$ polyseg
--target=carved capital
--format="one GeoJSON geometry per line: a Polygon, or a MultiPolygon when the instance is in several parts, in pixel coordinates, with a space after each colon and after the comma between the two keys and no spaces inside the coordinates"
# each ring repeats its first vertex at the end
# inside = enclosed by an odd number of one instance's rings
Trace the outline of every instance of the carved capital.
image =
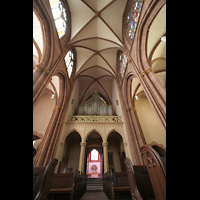
{"type": "Polygon", "coordinates": [[[131,109],[135,111],[136,113],[136,109],[132,106],[133,107],[130,107],[126,109],[127,111],[127,112],[131,110],[131,109]]]}
{"type": "Polygon", "coordinates": [[[153,70],[152,69],[150,66],[146,71],[142,71],[140,75],[143,77],[146,75],[148,75],[149,72],[153,70]]]}
{"type": "Polygon", "coordinates": [[[107,147],[108,146],[108,142],[102,142],[103,147],[107,147]]]}
{"type": "Polygon", "coordinates": [[[63,142],[60,142],[60,143],[61,148],[64,144],[63,142]]]}
{"type": "Polygon", "coordinates": [[[48,75],[50,72],[50,71],[42,66],[41,64],[38,64],[36,67],[42,70],[43,71],[45,71],[48,75]]]}
{"type": "Polygon", "coordinates": [[[123,146],[126,146],[127,148],[128,144],[127,142],[122,143],[125,145],[123,146]]]}
{"type": "Polygon", "coordinates": [[[57,109],[64,110],[64,108],[60,106],[56,106],[53,110],[53,111],[57,109]]]}
{"type": "Polygon", "coordinates": [[[81,147],[85,147],[87,144],[87,142],[81,142],[80,145],[81,147]]]}

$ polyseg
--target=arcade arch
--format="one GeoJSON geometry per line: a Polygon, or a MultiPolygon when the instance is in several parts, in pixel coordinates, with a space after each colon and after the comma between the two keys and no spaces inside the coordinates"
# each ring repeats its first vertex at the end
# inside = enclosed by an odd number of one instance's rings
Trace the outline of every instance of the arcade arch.
{"type": "Polygon", "coordinates": [[[84,172],[88,174],[86,175],[97,177],[102,175],[103,171],[103,153],[102,144],[103,140],[102,137],[97,131],[93,130],[87,134],[85,138],[87,143],[85,151],[86,152],[85,161],[85,167],[84,172]],[[91,151],[95,150],[94,149],[98,152],[98,160],[92,160],[91,157],[91,151]],[[93,163],[96,167],[97,165],[97,170],[94,169],[93,174],[91,170],[91,166],[93,163]]]}
{"type": "Polygon", "coordinates": [[[58,76],[53,76],[51,80],[44,90],[40,97],[38,101],[34,106],[33,111],[33,131],[36,131],[44,136],[46,130],[52,115],[52,112],[54,108],[58,102],[59,97],[60,85],[59,83],[60,81],[58,76]]]}
{"type": "Polygon", "coordinates": [[[158,117],[152,107],[145,93],[143,88],[136,77],[132,79],[131,88],[131,100],[132,104],[136,111],[139,123],[143,133],[145,140],[147,144],[152,144],[150,143],[155,142],[162,145],[166,148],[166,135],[164,130],[159,120],[158,121],[158,117]]]}
{"type": "Polygon", "coordinates": [[[73,131],[69,134],[68,134],[64,141],[64,145],[62,155],[61,154],[62,159],[60,163],[60,165],[58,171],[60,173],[68,173],[75,172],[79,167],[80,148],[81,137],[79,133],[75,131],[73,131]]]}
{"type": "Polygon", "coordinates": [[[121,135],[117,132],[116,131],[112,131],[109,135],[107,140],[108,144],[108,165],[113,171],[117,172],[121,172],[126,171],[126,167],[124,163],[124,159],[126,156],[123,139],[121,135]]]}

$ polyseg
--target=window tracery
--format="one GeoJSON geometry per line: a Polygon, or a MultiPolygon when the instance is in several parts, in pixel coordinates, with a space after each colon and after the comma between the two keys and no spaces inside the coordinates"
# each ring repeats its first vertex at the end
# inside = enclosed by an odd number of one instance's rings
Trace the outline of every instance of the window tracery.
{"type": "Polygon", "coordinates": [[[64,35],[66,31],[67,21],[67,14],[63,4],[60,0],[49,0],[50,5],[54,20],[57,31],[59,38],[60,38],[64,35]]]}
{"type": "Polygon", "coordinates": [[[68,71],[69,79],[71,75],[73,70],[74,62],[74,52],[73,54],[72,50],[69,50],[65,57],[65,61],[67,70],[68,71]]]}
{"type": "Polygon", "coordinates": [[[128,36],[130,37],[131,41],[134,37],[137,25],[137,23],[139,19],[140,13],[142,6],[143,2],[141,1],[135,1],[131,7],[130,12],[128,12],[127,19],[127,28],[128,36]]]}

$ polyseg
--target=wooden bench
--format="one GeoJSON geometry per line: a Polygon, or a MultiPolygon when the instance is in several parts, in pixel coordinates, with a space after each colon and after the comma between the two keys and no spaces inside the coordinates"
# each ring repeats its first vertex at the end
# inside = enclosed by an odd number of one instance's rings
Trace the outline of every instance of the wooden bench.
{"type": "Polygon", "coordinates": [[[149,146],[149,145],[145,145],[141,147],[141,152],[145,162],[150,178],[152,185],[156,198],[157,199],[161,200],[165,200],[166,198],[166,157],[161,157],[156,150],[149,146]]]}
{"type": "Polygon", "coordinates": [[[79,174],[77,185],[77,192],[78,190],[77,194],[77,198],[75,199],[81,199],[81,198],[86,191],[87,187],[87,175],[81,172],[79,174]]]}
{"type": "Polygon", "coordinates": [[[50,162],[46,167],[38,166],[40,167],[33,167],[33,200],[46,200],[48,199],[50,187],[54,171],[56,164],[57,166],[58,160],[54,158],[50,162]]]}
{"type": "Polygon", "coordinates": [[[150,178],[148,172],[147,167],[144,165],[132,165],[132,163],[130,159],[129,158],[125,158],[125,162],[127,170],[128,177],[130,188],[132,199],[137,200],[156,200],[154,192],[152,186],[150,178]]]}
{"type": "Polygon", "coordinates": [[[49,200],[62,198],[67,199],[68,199],[72,200],[74,196],[75,188],[75,181],[76,177],[74,176],[77,174],[73,173],[56,173],[52,175],[54,176],[53,177],[52,182],[50,188],[49,196],[49,200]]]}
{"type": "Polygon", "coordinates": [[[108,172],[103,175],[103,188],[104,192],[106,195],[110,200],[115,200],[120,199],[127,200],[125,199],[129,200],[131,199],[130,188],[128,180],[127,172],[112,172],[112,170],[109,170],[108,172]]]}
{"type": "Polygon", "coordinates": [[[50,189],[49,200],[65,199],[76,200],[80,199],[86,191],[86,176],[84,173],[80,173],[77,169],[75,173],[58,173],[53,175],[53,177],[50,189]]]}
{"type": "Polygon", "coordinates": [[[131,199],[130,188],[128,179],[127,172],[112,172],[112,170],[110,170],[111,176],[111,181],[112,179],[111,186],[111,199],[113,200],[120,199],[127,200],[131,199]]]}

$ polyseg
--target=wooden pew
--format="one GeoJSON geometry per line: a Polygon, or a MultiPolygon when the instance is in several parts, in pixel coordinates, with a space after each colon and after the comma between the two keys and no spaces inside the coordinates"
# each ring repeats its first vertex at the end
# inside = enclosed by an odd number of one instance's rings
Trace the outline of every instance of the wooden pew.
{"type": "Polygon", "coordinates": [[[125,162],[127,170],[128,177],[130,188],[132,199],[137,200],[156,200],[155,196],[151,183],[147,168],[145,165],[132,165],[132,163],[130,159],[129,158],[125,158],[125,162]]]}
{"type": "Polygon", "coordinates": [[[130,188],[128,179],[127,172],[112,172],[112,170],[110,170],[111,178],[111,198],[109,199],[114,200],[120,199],[125,200],[129,200],[131,199],[130,188]]]}
{"type": "Polygon", "coordinates": [[[49,200],[64,198],[62,199],[68,199],[72,200],[74,196],[75,191],[75,187],[76,173],[54,173],[53,176],[52,182],[50,188],[49,196],[49,200]]]}
{"type": "Polygon", "coordinates": [[[81,172],[80,171],[78,182],[78,194],[77,199],[81,199],[81,198],[86,191],[87,183],[87,175],[81,172]]]}
{"type": "Polygon", "coordinates": [[[145,162],[150,178],[153,188],[156,198],[157,199],[161,200],[165,200],[166,198],[166,157],[162,157],[157,153],[158,152],[148,145],[145,145],[141,147],[141,152],[145,162]]]}
{"type": "Polygon", "coordinates": [[[103,190],[107,197],[111,200],[123,199],[124,200],[130,200],[131,198],[130,189],[127,174],[127,172],[112,172],[112,170],[109,170],[107,173],[103,174],[103,190]]]}
{"type": "Polygon", "coordinates": [[[64,199],[77,200],[81,198],[86,191],[86,177],[87,177],[84,173],[80,173],[77,169],[75,173],[58,173],[53,175],[52,183],[51,183],[49,199],[50,200],[64,199]]]}
{"type": "Polygon", "coordinates": [[[56,164],[57,166],[58,160],[54,158],[50,162],[46,167],[38,166],[40,167],[33,167],[33,200],[47,200],[49,195],[49,191],[53,175],[56,164]]]}
{"type": "Polygon", "coordinates": [[[79,172],[76,168],[76,172],[74,173],[76,173],[75,180],[75,188],[74,195],[73,199],[75,200],[80,199],[79,194],[80,193],[79,191],[80,185],[79,184],[80,174],[80,170],[79,172]]]}
{"type": "Polygon", "coordinates": [[[110,199],[111,194],[110,185],[111,180],[109,171],[104,174],[103,175],[103,190],[107,197],[110,199]]]}

